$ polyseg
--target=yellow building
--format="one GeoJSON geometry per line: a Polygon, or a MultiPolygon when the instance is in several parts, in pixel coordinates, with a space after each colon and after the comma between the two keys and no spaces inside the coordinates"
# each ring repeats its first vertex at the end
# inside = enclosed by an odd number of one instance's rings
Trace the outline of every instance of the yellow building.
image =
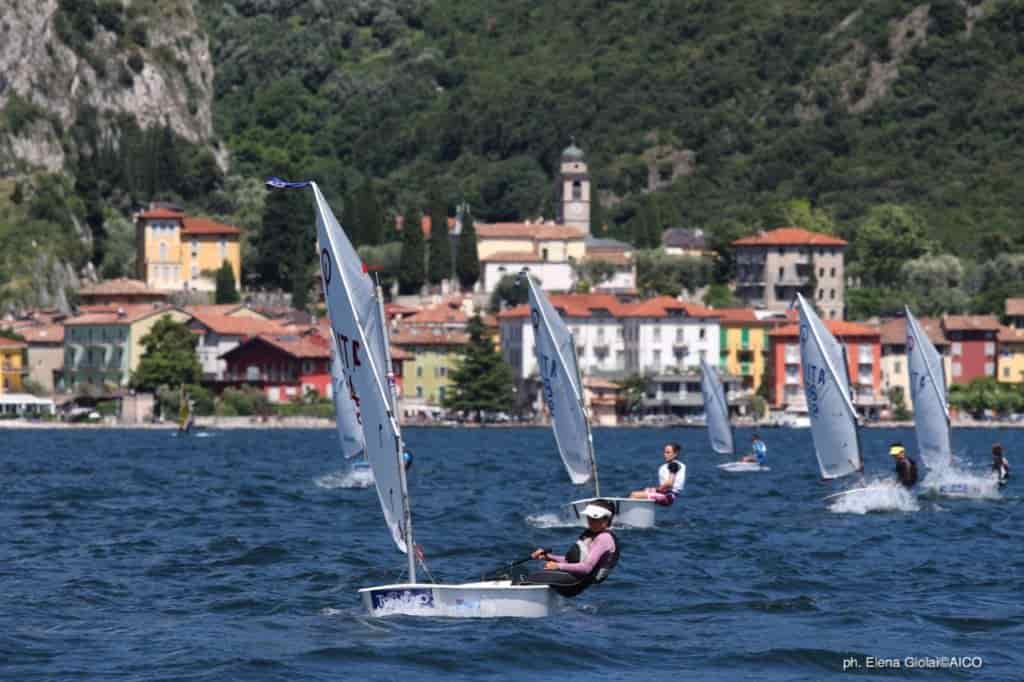
{"type": "Polygon", "coordinates": [[[719,367],[731,375],[740,377],[743,390],[756,390],[761,386],[765,374],[767,354],[769,350],[768,333],[776,322],[758,319],[753,309],[737,308],[735,309],[717,309],[713,312],[720,317],[719,335],[720,341],[720,358],[719,367]]]}
{"type": "Polygon", "coordinates": [[[136,215],[137,277],[156,290],[182,290],[215,291],[216,272],[226,260],[234,271],[236,288],[241,288],[240,229],[205,218],[187,216],[180,211],[164,208],[152,208],[136,215]]]}
{"type": "Polygon", "coordinates": [[[441,405],[451,384],[450,376],[460,359],[470,336],[464,332],[445,330],[441,328],[403,327],[392,333],[390,339],[392,347],[401,349],[411,355],[402,365],[402,387],[403,401],[408,408],[418,405],[437,406],[441,405]]]}
{"type": "Polygon", "coordinates": [[[1003,327],[998,336],[998,343],[999,349],[997,361],[997,377],[1000,382],[1009,383],[1019,383],[1024,382],[1024,330],[1007,327],[1003,327]]]}
{"type": "Polygon", "coordinates": [[[26,343],[0,336],[0,394],[9,393],[19,393],[24,391],[24,379],[27,369],[25,358],[27,347],[26,343]]]}

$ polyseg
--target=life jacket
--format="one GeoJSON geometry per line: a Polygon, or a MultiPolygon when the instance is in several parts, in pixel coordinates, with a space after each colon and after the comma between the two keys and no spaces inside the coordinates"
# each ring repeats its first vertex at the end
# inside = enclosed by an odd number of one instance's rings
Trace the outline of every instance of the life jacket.
{"type": "Polygon", "coordinates": [[[1009,477],[1009,467],[1004,457],[998,464],[994,463],[992,468],[997,475],[998,481],[1001,483],[1005,483],[1009,477]]]}
{"type": "Polygon", "coordinates": [[[667,485],[674,473],[675,477],[672,484],[671,492],[674,496],[682,493],[685,484],[686,474],[686,468],[684,464],[676,459],[674,459],[662,465],[659,469],[659,485],[667,485]]]}
{"type": "Polygon", "coordinates": [[[906,487],[911,487],[917,483],[918,477],[918,472],[916,462],[908,456],[905,456],[903,462],[897,462],[896,472],[901,483],[906,487]]]}
{"type": "Polygon", "coordinates": [[[614,549],[604,555],[587,575],[580,577],[565,571],[553,571],[547,570],[531,574],[528,579],[531,583],[547,584],[560,595],[567,597],[576,596],[592,585],[601,583],[608,577],[617,564],[620,556],[619,541],[613,532],[608,529],[594,533],[588,529],[581,534],[576,542],[565,554],[565,562],[570,563],[578,563],[586,560],[590,550],[591,543],[601,534],[606,533],[610,534],[614,542],[614,549]]]}

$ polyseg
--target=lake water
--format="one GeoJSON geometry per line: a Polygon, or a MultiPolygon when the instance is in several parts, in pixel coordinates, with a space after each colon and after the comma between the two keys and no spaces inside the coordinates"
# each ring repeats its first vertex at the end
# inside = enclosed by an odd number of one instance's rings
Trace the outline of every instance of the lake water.
{"type": "MultiPolygon", "coordinates": [[[[618,495],[654,482],[664,441],[681,441],[689,473],[684,497],[660,516],[655,530],[621,532],[622,560],[611,578],[542,620],[369,619],[362,611],[355,589],[399,579],[406,562],[390,542],[373,489],[349,488],[333,431],[224,431],[205,438],[176,438],[170,432],[99,430],[0,431],[0,586],[0,680],[340,680],[450,679],[567,680],[587,679],[820,680],[843,674],[843,665],[857,665],[856,678],[1024,680],[1024,566],[1021,480],[1016,480],[994,500],[924,499],[877,503],[890,511],[840,508],[821,499],[856,482],[820,482],[808,430],[764,430],[772,471],[755,474],[723,474],[700,429],[598,429],[595,433],[603,492],[618,495]],[[962,656],[979,668],[907,669],[943,656],[962,656]],[[868,657],[901,664],[900,670],[868,669],[868,657]]],[[[415,531],[438,581],[464,581],[538,546],[567,547],[578,532],[556,522],[559,505],[589,492],[571,488],[547,429],[407,429],[405,435],[416,458],[411,474],[415,531]]],[[[953,438],[964,466],[985,472],[991,441],[1001,439],[1019,476],[1024,476],[1024,431],[956,430],[953,438]]],[[[867,479],[892,475],[886,444],[901,437],[913,452],[912,431],[863,430],[867,479]]]]}

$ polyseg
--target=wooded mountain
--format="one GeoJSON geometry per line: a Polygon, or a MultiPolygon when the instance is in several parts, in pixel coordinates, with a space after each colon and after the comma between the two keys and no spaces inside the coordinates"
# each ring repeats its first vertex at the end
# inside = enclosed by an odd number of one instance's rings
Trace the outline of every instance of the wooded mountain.
{"type": "MultiPolygon", "coordinates": [[[[201,27],[187,41],[209,45],[213,65],[212,138],[193,136],[206,150],[227,149],[227,179],[197,161],[202,151],[190,152],[178,169],[198,169],[211,181],[196,187],[146,186],[259,232],[261,204],[253,204],[252,182],[270,173],[319,179],[332,201],[350,195],[372,177],[385,210],[428,209],[434,200],[470,203],[478,222],[553,215],[553,176],[560,151],[573,135],[585,152],[603,203],[598,217],[612,235],[632,238],[643,222],[707,228],[718,240],[785,221],[790,203],[804,200],[849,239],[874,207],[893,203],[911,211],[924,228],[929,252],[984,257],[985,236],[1024,237],[1024,159],[1020,121],[1024,108],[1024,0],[834,0],[810,3],[803,0],[684,0],[541,2],[534,0],[198,0],[91,0],[97,12],[122,8],[123,25],[150,38],[160,33],[155,17],[195,12],[201,27]]],[[[88,23],[70,0],[29,3],[74,28],[88,23]]],[[[127,27],[122,40],[81,43],[100,57],[117,47],[130,56],[139,41],[127,27]]],[[[101,207],[126,208],[109,186],[90,194],[101,207]]],[[[11,128],[12,87],[0,87],[0,105],[11,128]]],[[[66,127],[60,140],[74,152],[77,139],[66,127]]],[[[68,190],[84,201],[91,191],[79,183],[68,190]]],[[[77,182],[82,168],[65,160],[64,167],[77,182]]],[[[95,35],[116,34],[94,18],[95,35]]],[[[46,101],[18,96],[48,112],[46,101]]],[[[193,92],[202,111],[203,89],[193,92]]],[[[136,114],[141,131],[150,123],[136,114]]],[[[124,170],[111,171],[120,184],[124,170]]]]}

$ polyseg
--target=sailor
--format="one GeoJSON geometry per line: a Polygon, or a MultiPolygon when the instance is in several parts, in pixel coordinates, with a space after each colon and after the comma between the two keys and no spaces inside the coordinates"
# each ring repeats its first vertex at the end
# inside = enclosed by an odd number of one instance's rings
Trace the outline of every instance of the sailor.
{"type": "Polygon", "coordinates": [[[755,433],[752,438],[751,454],[744,456],[740,461],[745,462],[756,463],[762,466],[765,465],[766,461],[767,448],[763,441],[760,439],[759,435],[755,433]]]}
{"type": "Polygon", "coordinates": [[[896,467],[895,469],[899,482],[907,488],[913,487],[916,483],[918,479],[918,475],[917,466],[913,459],[907,456],[903,445],[897,442],[892,444],[889,451],[890,455],[896,459],[896,467]]]}
{"type": "Polygon", "coordinates": [[[405,470],[407,471],[411,468],[413,461],[413,456],[410,450],[405,450],[403,454],[403,461],[405,470]]]}
{"type": "Polygon", "coordinates": [[[992,447],[992,456],[993,458],[992,469],[996,476],[999,485],[1007,485],[1010,474],[1010,467],[1003,453],[1003,446],[999,443],[994,443],[992,447]]]}
{"type": "Polygon", "coordinates": [[[677,443],[671,442],[664,445],[663,454],[665,462],[659,469],[659,486],[631,492],[630,498],[649,500],[663,506],[668,506],[672,504],[677,496],[681,494],[685,484],[686,466],[677,459],[681,451],[681,446],[677,443]]]}
{"type": "Polygon", "coordinates": [[[552,554],[547,550],[539,548],[530,555],[534,559],[545,559],[544,570],[530,574],[526,581],[533,584],[547,584],[564,596],[575,596],[591,585],[603,582],[614,568],[619,560],[619,547],[616,536],[610,529],[615,509],[614,504],[606,500],[600,499],[590,502],[581,513],[587,520],[587,528],[564,556],[552,554]]]}

